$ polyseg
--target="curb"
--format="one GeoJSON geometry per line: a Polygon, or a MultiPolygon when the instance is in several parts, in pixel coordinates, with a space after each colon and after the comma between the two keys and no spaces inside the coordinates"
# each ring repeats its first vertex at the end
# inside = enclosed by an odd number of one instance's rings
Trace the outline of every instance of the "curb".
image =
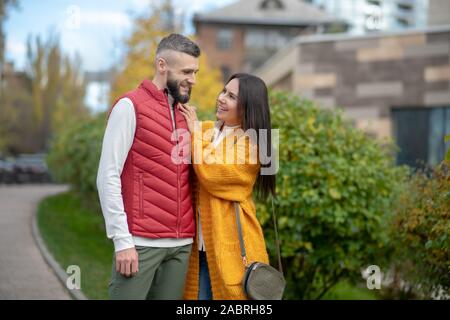
{"type": "Polygon", "coordinates": [[[68,275],[61,267],[51,254],[47,248],[42,238],[37,225],[37,208],[32,217],[31,227],[32,229],[32,234],[36,244],[40,251],[44,259],[48,265],[50,267],[61,283],[63,287],[70,295],[74,300],[88,300],[81,290],[69,290],[66,286],[68,275]]]}

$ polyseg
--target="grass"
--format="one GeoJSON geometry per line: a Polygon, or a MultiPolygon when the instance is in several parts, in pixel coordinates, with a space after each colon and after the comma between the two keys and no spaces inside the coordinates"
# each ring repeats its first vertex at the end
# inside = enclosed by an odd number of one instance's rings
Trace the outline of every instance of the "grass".
{"type": "Polygon", "coordinates": [[[376,300],[377,297],[374,291],[369,289],[352,285],[345,280],[338,283],[326,293],[322,299],[325,300],[376,300]]]}
{"type": "MultiPolygon", "coordinates": [[[[106,238],[106,233],[104,227],[104,221],[101,213],[87,209],[83,206],[80,198],[74,192],[68,192],[44,199],[39,205],[38,212],[38,226],[47,247],[65,271],[69,265],[78,265],[81,270],[81,288],[84,294],[90,299],[108,299],[108,284],[110,279],[113,248],[112,242],[106,238]]],[[[368,289],[356,287],[343,280],[332,288],[322,299],[329,300],[376,300],[376,294],[368,289]]]]}
{"type": "Polygon", "coordinates": [[[103,216],[99,213],[89,210],[82,206],[80,198],[71,191],[44,199],[38,206],[38,226],[48,249],[64,270],[71,265],[78,265],[81,270],[81,290],[90,299],[108,299],[108,285],[111,274],[111,266],[113,254],[113,246],[111,241],[106,238],[103,216]]]}

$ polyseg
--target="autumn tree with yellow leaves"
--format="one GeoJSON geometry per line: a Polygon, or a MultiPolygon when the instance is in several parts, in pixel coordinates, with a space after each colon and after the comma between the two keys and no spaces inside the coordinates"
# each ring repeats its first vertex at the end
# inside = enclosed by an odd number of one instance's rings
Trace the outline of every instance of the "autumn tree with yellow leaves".
{"type": "Polygon", "coordinates": [[[49,150],[52,139],[68,126],[75,122],[82,121],[90,116],[89,111],[84,103],[85,85],[81,68],[81,59],[77,57],[71,58],[62,52],[58,35],[50,34],[45,41],[39,36],[30,36],[27,42],[26,69],[24,72],[19,72],[10,67],[2,85],[5,93],[0,98],[0,153],[10,154],[44,152],[49,150]]]}
{"type": "MultiPolygon", "coordinates": [[[[173,32],[180,33],[180,27],[175,20],[174,10],[171,1],[165,1],[159,6],[153,5],[150,9],[150,13],[142,16],[135,19],[134,28],[133,32],[125,41],[126,50],[127,49],[123,64],[123,68],[119,69],[112,85],[110,103],[113,104],[122,94],[135,88],[145,79],[152,79],[155,71],[154,65],[156,48],[161,39],[173,32]]],[[[193,89],[190,104],[198,107],[199,111],[208,111],[214,109],[216,99],[223,86],[220,71],[209,66],[204,51],[199,60],[199,71],[197,75],[196,84],[193,89]]],[[[191,39],[195,40],[192,36],[191,39]]]]}

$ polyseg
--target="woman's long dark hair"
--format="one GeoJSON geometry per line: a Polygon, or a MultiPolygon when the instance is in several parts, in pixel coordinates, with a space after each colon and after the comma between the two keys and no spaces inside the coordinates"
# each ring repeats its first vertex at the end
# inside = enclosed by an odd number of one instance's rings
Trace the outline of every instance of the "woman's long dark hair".
{"type": "MultiPolygon", "coordinates": [[[[267,150],[267,156],[269,157],[273,154],[270,112],[267,87],[262,79],[252,75],[244,73],[232,74],[227,83],[234,79],[239,79],[239,89],[237,107],[239,116],[241,117],[241,128],[245,131],[252,128],[256,131],[258,138],[258,151],[261,143],[259,136],[260,129],[266,129],[267,133],[267,147],[263,152],[267,150]]],[[[266,175],[262,175],[260,168],[260,173],[257,179],[255,186],[257,196],[262,200],[266,199],[271,194],[274,198],[276,194],[276,174],[266,175]]],[[[265,164],[261,163],[261,167],[271,167],[271,162],[265,164]]],[[[257,153],[259,158],[260,152],[257,153]]]]}

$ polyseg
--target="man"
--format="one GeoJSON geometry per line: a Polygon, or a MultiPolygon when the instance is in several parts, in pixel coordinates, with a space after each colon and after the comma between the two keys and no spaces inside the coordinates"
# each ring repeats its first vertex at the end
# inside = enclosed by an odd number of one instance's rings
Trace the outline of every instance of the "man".
{"type": "Polygon", "coordinates": [[[127,93],[114,105],[110,114],[104,137],[97,179],[97,185],[108,238],[114,241],[115,255],[109,292],[111,299],[181,299],[183,292],[188,262],[195,233],[195,226],[189,181],[189,163],[174,160],[172,155],[177,154],[182,157],[182,148],[178,147],[176,129],[187,129],[187,125],[183,116],[177,108],[177,104],[188,102],[198,69],[200,50],[196,44],[182,35],[172,34],[160,41],[156,52],[155,67],[155,75],[152,81],[144,80],[137,89],[127,93]]]}

